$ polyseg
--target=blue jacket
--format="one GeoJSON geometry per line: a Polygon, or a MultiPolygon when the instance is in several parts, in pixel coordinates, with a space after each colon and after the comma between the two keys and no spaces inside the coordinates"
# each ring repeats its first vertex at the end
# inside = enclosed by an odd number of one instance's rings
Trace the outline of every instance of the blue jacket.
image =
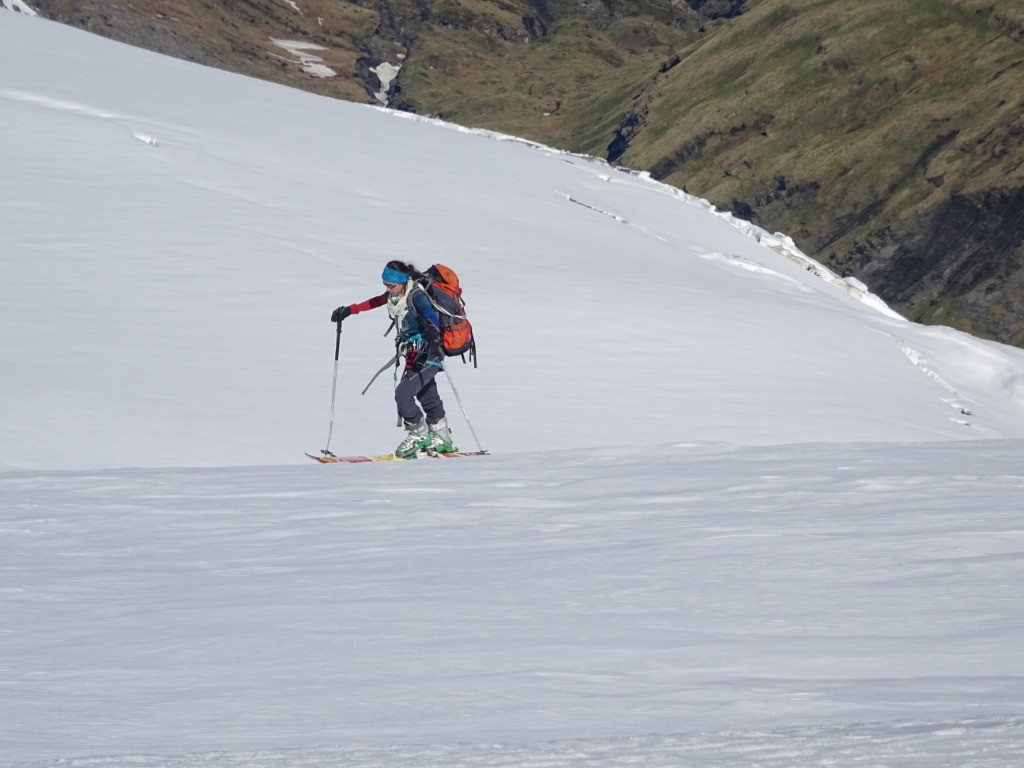
{"type": "Polygon", "coordinates": [[[429,297],[423,289],[416,287],[409,294],[405,312],[397,320],[396,346],[405,357],[407,371],[420,370],[424,365],[431,364],[443,367],[444,355],[439,343],[430,345],[429,338],[435,337],[440,341],[442,332],[440,319],[429,297]],[[435,333],[424,333],[424,325],[428,323],[433,327],[435,333]]]}
{"type": "MultiPolygon", "coordinates": [[[[423,323],[429,323],[438,330],[436,335],[440,338],[442,332],[440,319],[426,291],[421,286],[415,286],[408,297],[405,312],[397,320],[396,346],[407,344],[406,351],[407,364],[430,361],[437,362],[444,358],[443,349],[428,349],[428,335],[424,333],[423,323]],[[408,345],[411,340],[414,344],[408,345]]],[[[356,314],[388,304],[389,292],[385,292],[366,301],[349,305],[350,314],[356,314]]]]}
{"type": "Polygon", "coordinates": [[[401,342],[406,342],[418,335],[425,337],[422,321],[429,322],[440,334],[441,322],[432,303],[424,290],[417,288],[412,290],[408,302],[411,307],[400,319],[397,340],[401,342]]]}

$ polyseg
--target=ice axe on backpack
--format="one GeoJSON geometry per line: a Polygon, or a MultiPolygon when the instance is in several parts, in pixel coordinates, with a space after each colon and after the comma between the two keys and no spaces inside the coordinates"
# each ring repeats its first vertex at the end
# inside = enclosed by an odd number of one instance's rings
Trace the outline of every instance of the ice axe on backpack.
{"type": "Polygon", "coordinates": [[[366,393],[379,376],[382,373],[398,363],[399,359],[399,355],[397,353],[376,372],[361,392],[364,396],[366,393]]]}

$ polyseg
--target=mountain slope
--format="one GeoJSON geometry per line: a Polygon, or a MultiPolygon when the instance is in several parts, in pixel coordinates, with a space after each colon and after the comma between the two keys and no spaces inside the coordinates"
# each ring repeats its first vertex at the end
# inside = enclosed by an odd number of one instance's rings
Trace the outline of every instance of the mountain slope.
{"type": "Polygon", "coordinates": [[[786,231],[811,253],[843,273],[857,275],[910,318],[959,325],[1019,344],[1024,342],[1024,42],[1023,27],[988,4],[957,2],[915,3],[907,7],[886,2],[762,3],[705,43],[691,47],[678,65],[646,89],[634,108],[628,146],[618,162],[650,169],[655,177],[682,186],[768,228],[786,231]]]}
{"type": "MultiPolygon", "coordinates": [[[[0,72],[2,163],[16,197],[0,209],[0,228],[9,244],[2,294],[6,376],[0,391],[8,438],[0,446],[0,465],[11,467],[295,463],[327,437],[335,335],[330,310],[378,294],[382,262],[404,256],[422,267],[439,260],[460,272],[480,341],[481,368],[452,367],[451,371],[485,448],[506,451],[697,440],[755,444],[810,441],[919,440],[1024,436],[1024,352],[954,332],[907,323],[856,287],[833,277],[782,241],[646,177],[615,171],[600,161],[399,113],[328,99],[146,53],[49,22],[8,14],[0,18],[1,54],[12,63],[0,72]]],[[[351,317],[342,338],[334,452],[381,452],[398,444],[389,375],[363,397],[359,391],[392,351],[383,311],[351,317]]],[[[462,447],[475,447],[451,394],[447,401],[462,447]]]]}
{"type": "Polygon", "coordinates": [[[802,249],[844,274],[857,276],[910,318],[952,326],[1024,346],[1024,103],[1024,12],[1012,0],[932,0],[899,5],[877,0],[852,5],[834,0],[758,0],[706,3],[447,0],[344,3],[255,0],[242,4],[178,3],[173,15],[154,2],[40,0],[37,4],[48,16],[149,48],[356,102],[378,100],[466,125],[491,128],[643,169],[762,226],[792,234],[802,249]],[[280,47],[280,38],[318,46],[315,51],[280,47]]]}

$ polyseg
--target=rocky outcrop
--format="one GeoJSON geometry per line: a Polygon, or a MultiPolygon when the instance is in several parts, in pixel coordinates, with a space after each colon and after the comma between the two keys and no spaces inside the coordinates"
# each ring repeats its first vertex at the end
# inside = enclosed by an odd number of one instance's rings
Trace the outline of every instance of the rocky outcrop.
{"type": "Polygon", "coordinates": [[[1024,346],[1024,187],[1006,189],[992,188],[973,195],[954,195],[905,231],[897,232],[887,228],[879,230],[847,257],[863,262],[861,270],[887,302],[913,319],[930,323],[959,324],[976,334],[1024,346]]]}
{"type": "Polygon", "coordinates": [[[695,11],[710,19],[733,18],[742,14],[746,10],[747,0],[686,0],[689,7],[695,11]]]}

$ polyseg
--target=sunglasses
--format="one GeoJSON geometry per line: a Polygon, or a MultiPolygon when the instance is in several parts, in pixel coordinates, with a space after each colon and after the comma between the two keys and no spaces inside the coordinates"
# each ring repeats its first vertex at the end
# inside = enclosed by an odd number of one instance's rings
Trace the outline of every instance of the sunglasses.
{"type": "Polygon", "coordinates": [[[384,282],[383,284],[387,289],[391,289],[398,286],[399,285],[398,283],[394,283],[384,282]]]}

